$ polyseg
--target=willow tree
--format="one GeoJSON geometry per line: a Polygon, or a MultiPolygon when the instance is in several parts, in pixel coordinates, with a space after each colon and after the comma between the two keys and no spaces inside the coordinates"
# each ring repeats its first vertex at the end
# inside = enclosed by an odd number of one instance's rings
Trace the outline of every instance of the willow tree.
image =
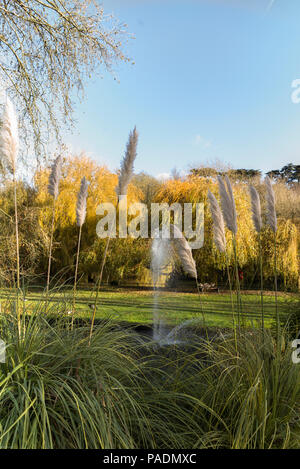
{"type": "MultiPolygon", "coordinates": [[[[160,203],[165,202],[171,204],[176,203],[204,203],[204,246],[193,253],[197,266],[201,282],[217,281],[217,272],[225,272],[227,268],[224,256],[220,254],[214,245],[211,214],[208,209],[207,198],[208,189],[218,200],[217,182],[211,178],[192,175],[184,181],[167,180],[157,193],[155,201],[160,203]]],[[[259,272],[260,268],[257,264],[257,254],[259,250],[258,242],[251,218],[251,204],[248,192],[248,186],[240,183],[235,183],[233,188],[238,218],[237,247],[237,255],[239,267],[245,272],[248,285],[252,285],[259,272]]],[[[299,231],[293,222],[280,216],[278,227],[277,238],[277,267],[281,286],[295,288],[299,274],[299,255],[297,251],[297,239],[299,239],[299,231]]],[[[273,274],[274,256],[271,240],[272,236],[269,230],[264,229],[262,233],[262,251],[264,259],[263,273],[265,287],[269,288],[273,274]]],[[[226,236],[228,259],[230,269],[234,269],[234,251],[232,242],[227,229],[226,236]]],[[[262,210],[266,212],[264,200],[262,210]]]]}
{"type": "Polygon", "coordinates": [[[106,15],[97,0],[0,0],[0,75],[2,90],[7,92],[14,100],[23,120],[24,138],[27,144],[33,144],[37,155],[41,153],[44,144],[51,139],[60,142],[64,126],[73,124],[74,96],[82,94],[86,80],[94,73],[102,69],[111,70],[115,62],[130,60],[123,53],[123,44],[128,38],[126,27],[111,15],[106,15]]]}

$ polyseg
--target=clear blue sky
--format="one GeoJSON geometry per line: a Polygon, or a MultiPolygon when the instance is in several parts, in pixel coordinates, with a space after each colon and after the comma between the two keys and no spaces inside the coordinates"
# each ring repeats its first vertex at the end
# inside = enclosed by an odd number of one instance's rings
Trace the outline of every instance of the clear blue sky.
{"type": "Polygon", "coordinates": [[[127,51],[136,65],[120,64],[116,71],[119,82],[107,73],[100,79],[95,79],[87,86],[85,102],[77,107],[76,116],[78,122],[74,134],[66,138],[75,151],[85,150],[100,163],[105,163],[111,169],[116,169],[123,154],[129,130],[136,124],[140,134],[140,140],[136,171],[145,171],[154,175],[170,172],[175,165],[180,170],[188,170],[190,166],[217,159],[238,168],[277,169],[290,162],[300,163],[300,106],[291,102],[291,82],[300,77],[300,0],[294,0],[165,0],[103,0],[104,9],[128,24],[128,29],[136,38],[128,43],[127,51]]]}

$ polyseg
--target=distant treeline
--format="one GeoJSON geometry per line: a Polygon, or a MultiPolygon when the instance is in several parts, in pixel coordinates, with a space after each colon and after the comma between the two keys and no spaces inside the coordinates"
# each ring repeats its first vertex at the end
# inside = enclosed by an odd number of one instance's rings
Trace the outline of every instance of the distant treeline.
{"type": "MultiPolygon", "coordinates": [[[[234,180],[241,182],[246,182],[250,181],[254,178],[262,178],[262,171],[255,169],[234,169],[222,170],[210,167],[191,168],[191,174],[200,176],[215,177],[218,175],[222,175],[226,174],[234,180]]],[[[272,170],[266,173],[269,177],[278,182],[283,182],[289,185],[299,184],[300,180],[300,165],[296,165],[292,163],[287,164],[280,169],[272,170]]]]}

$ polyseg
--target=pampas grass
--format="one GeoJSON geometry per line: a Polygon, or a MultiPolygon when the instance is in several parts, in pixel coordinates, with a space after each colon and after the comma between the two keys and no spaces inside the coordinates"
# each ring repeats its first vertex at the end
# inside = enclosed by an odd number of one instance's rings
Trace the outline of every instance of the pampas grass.
{"type": "Polygon", "coordinates": [[[5,108],[1,120],[0,139],[1,157],[2,161],[12,174],[14,175],[16,171],[16,165],[19,147],[18,121],[13,104],[9,98],[7,97],[5,108]]]}
{"type": "Polygon", "coordinates": [[[127,193],[128,186],[133,175],[133,167],[137,154],[138,133],[135,126],[133,130],[129,135],[129,138],[126,149],[125,155],[121,163],[121,169],[119,177],[118,185],[116,191],[118,196],[126,195],[127,193]]]}
{"type": "Polygon", "coordinates": [[[79,260],[80,249],[81,239],[82,227],[85,221],[86,215],[86,205],[88,190],[88,182],[84,176],[81,181],[80,189],[78,195],[76,209],[76,217],[77,225],[79,229],[77,248],[76,260],[74,281],[73,298],[72,316],[72,320],[71,327],[73,328],[75,308],[76,293],[77,285],[78,266],[79,260]]]}
{"type": "Polygon", "coordinates": [[[232,226],[231,230],[236,236],[237,232],[237,218],[235,202],[232,187],[230,181],[227,175],[226,174],[225,179],[226,185],[229,198],[231,205],[231,210],[232,226]]]}
{"type": "Polygon", "coordinates": [[[251,185],[249,189],[251,198],[251,206],[252,218],[254,226],[258,234],[259,233],[260,233],[262,228],[261,207],[259,195],[256,189],[251,185]]]}
{"type": "Polygon", "coordinates": [[[262,223],[260,198],[258,193],[256,189],[251,185],[249,188],[251,199],[251,208],[253,224],[258,236],[259,246],[259,253],[260,275],[261,299],[261,310],[262,318],[261,316],[262,331],[264,334],[264,317],[263,294],[263,267],[262,256],[261,235],[262,223]]]}
{"type": "Polygon", "coordinates": [[[0,133],[0,150],[2,162],[9,170],[13,174],[14,197],[15,223],[16,249],[16,261],[17,283],[17,307],[18,325],[19,333],[21,332],[20,327],[20,321],[18,301],[18,297],[20,286],[20,271],[19,248],[18,214],[17,205],[17,192],[16,171],[17,155],[18,157],[19,147],[18,120],[11,100],[7,96],[4,112],[2,118],[0,133]]]}
{"type": "Polygon", "coordinates": [[[48,296],[50,280],[51,264],[52,253],[53,241],[54,226],[55,214],[56,202],[59,192],[59,182],[61,175],[62,156],[60,154],[55,160],[52,166],[49,179],[48,190],[49,194],[53,197],[52,214],[51,232],[50,237],[50,244],[48,264],[47,280],[46,289],[46,295],[48,296]]]}
{"type": "Polygon", "coordinates": [[[232,190],[231,183],[226,175],[225,182],[226,180],[226,186],[223,180],[220,176],[218,176],[219,192],[221,201],[221,205],[224,219],[227,227],[232,232],[234,236],[237,234],[237,220],[235,204],[232,190]]]}
{"type": "Polygon", "coordinates": [[[232,187],[229,179],[227,175],[225,177],[225,184],[223,180],[219,175],[218,178],[219,192],[220,196],[222,211],[225,222],[228,228],[232,233],[232,238],[235,264],[236,282],[237,305],[238,307],[238,324],[240,325],[241,304],[240,285],[238,272],[237,251],[236,241],[237,229],[237,218],[235,202],[232,187]]]}
{"type": "Polygon", "coordinates": [[[208,190],[208,197],[210,205],[210,209],[213,222],[213,236],[214,242],[218,250],[223,253],[226,252],[226,244],[225,231],[224,220],[222,212],[216,199],[214,195],[208,190]]]}
{"type": "Polygon", "coordinates": [[[270,227],[274,234],[275,233],[277,232],[277,219],[275,205],[275,196],[270,178],[267,175],[265,179],[266,191],[267,213],[267,223],[270,227]]]}
{"type": "Polygon", "coordinates": [[[78,194],[76,209],[76,217],[77,225],[80,229],[81,228],[85,221],[86,215],[86,205],[88,189],[88,183],[85,177],[83,177],[81,181],[80,190],[78,194]]]}
{"type": "Polygon", "coordinates": [[[13,104],[8,96],[2,118],[0,133],[0,146],[1,158],[3,163],[13,175],[14,195],[15,217],[16,250],[17,272],[17,288],[20,289],[20,276],[19,253],[19,242],[18,223],[17,200],[16,166],[19,149],[18,121],[13,104]]]}
{"type": "Polygon", "coordinates": [[[62,158],[60,154],[55,160],[51,168],[51,171],[49,179],[48,187],[48,191],[51,196],[53,196],[54,200],[56,200],[58,196],[59,192],[59,182],[61,175],[61,168],[62,158]]]}
{"type": "MultiPolygon", "coordinates": [[[[116,210],[118,209],[120,197],[127,195],[127,189],[133,175],[133,168],[137,153],[138,133],[135,126],[132,132],[130,132],[129,137],[126,148],[125,155],[121,163],[121,168],[119,176],[118,185],[116,188],[116,193],[118,197],[117,203],[116,210]]],[[[101,265],[100,272],[97,282],[97,288],[91,323],[90,334],[90,341],[92,336],[96,312],[98,298],[104,270],[105,265],[108,252],[109,245],[111,237],[111,233],[110,232],[106,242],[105,249],[101,265]]],[[[112,225],[112,230],[114,227],[112,225]]]]}
{"type": "Polygon", "coordinates": [[[234,312],[234,308],[232,294],[232,290],[231,277],[229,267],[229,263],[227,254],[226,250],[226,246],[225,227],[223,215],[221,209],[215,196],[214,196],[209,189],[208,196],[210,207],[211,214],[213,222],[213,236],[214,242],[217,248],[220,252],[225,254],[226,265],[230,291],[232,311],[233,327],[235,335],[235,340],[236,340],[235,317],[234,312]]]}
{"type": "Polygon", "coordinates": [[[277,245],[276,241],[277,229],[277,220],[275,204],[275,196],[270,178],[266,175],[265,180],[266,191],[267,213],[267,223],[270,227],[273,233],[274,237],[274,281],[275,299],[276,319],[277,335],[278,341],[280,336],[280,321],[278,309],[277,289],[277,245]]]}
{"type": "Polygon", "coordinates": [[[197,275],[196,264],[192,254],[192,251],[186,239],[183,235],[179,228],[174,225],[171,225],[172,235],[172,244],[173,242],[175,252],[180,260],[184,271],[197,281],[197,275]]]}

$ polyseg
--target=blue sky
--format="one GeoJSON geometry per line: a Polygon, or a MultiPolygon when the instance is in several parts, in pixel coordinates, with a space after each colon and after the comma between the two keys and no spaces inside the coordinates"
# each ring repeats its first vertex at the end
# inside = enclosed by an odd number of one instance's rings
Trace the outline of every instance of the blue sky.
{"type": "Polygon", "coordinates": [[[156,175],[168,173],[174,168],[185,171],[192,166],[218,160],[237,168],[277,169],[290,162],[300,163],[300,106],[291,101],[291,82],[300,77],[300,4],[299,0],[171,0],[102,0],[106,12],[114,12],[117,17],[128,24],[128,30],[136,36],[127,44],[127,53],[135,61],[135,65],[121,64],[115,69],[119,81],[114,81],[111,75],[104,73],[103,78],[93,79],[86,88],[86,100],[76,108],[77,125],[73,134],[66,137],[74,152],[84,150],[96,160],[115,170],[123,154],[129,131],[136,124],[140,134],[140,139],[136,170],[156,175]]]}

